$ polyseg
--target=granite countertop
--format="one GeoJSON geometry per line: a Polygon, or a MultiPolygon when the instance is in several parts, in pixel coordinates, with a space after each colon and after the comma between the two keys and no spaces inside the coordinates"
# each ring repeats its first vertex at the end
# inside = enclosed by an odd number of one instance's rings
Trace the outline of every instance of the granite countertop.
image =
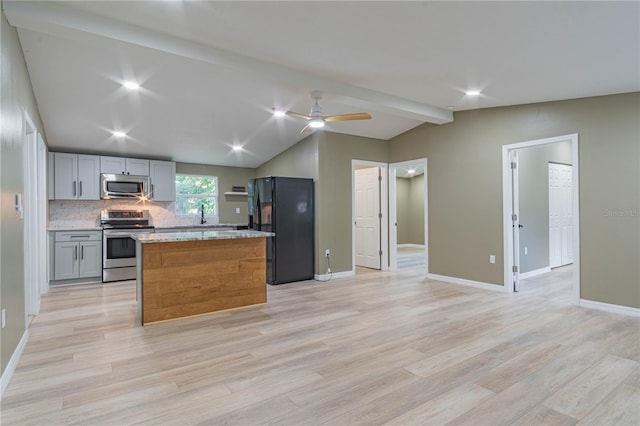
{"type": "Polygon", "coordinates": [[[209,228],[228,227],[247,226],[247,223],[226,223],[210,224],[207,223],[203,224],[188,224],[166,225],[156,225],[155,228],[158,229],[171,229],[192,228],[209,228]]]}
{"type": "Polygon", "coordinates": [[[214,231],[192,232],[161,233],[137,234],[132,235],[133,238],[141,243],[176,242],[179,241],[191,241],[204,240],[227,239],[252,238],[262,238],[275,236],[275,233],[250,230],[233,230],[229,231],[214,231]]]}
{"type": "Polygon", "coordinates": [[[102,231],[103,228],[99,226],[62,226],[60,227],[50,227],[49,226],[48,231],[53,231],[57,232],[68,231],[74,232],[75,231],[102,231]]]}

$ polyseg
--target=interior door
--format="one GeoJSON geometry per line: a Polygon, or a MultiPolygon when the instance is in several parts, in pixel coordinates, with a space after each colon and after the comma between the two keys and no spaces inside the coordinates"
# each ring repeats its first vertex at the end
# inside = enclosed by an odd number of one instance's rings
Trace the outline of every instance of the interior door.
{"type": "Polygon", "coordinates": [[[572,166],[563,164],[549,163],[548,169],[549,171],[549,263],[551,268],[557,267],[573,263],[572,234],[572,166]]]}
{"type": "Polygon", "coordinates": [[[376,269],[381,269],[381,214],[380,195],[381,175],[379,167],[371,167],[355,171],[355,195],[356,259],[356,265],[376,269]]]}

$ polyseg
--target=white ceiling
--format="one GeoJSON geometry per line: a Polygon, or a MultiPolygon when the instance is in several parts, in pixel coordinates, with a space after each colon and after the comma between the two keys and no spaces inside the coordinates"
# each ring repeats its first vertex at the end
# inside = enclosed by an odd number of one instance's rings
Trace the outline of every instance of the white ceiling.
{"type": "Polygon", "coordinates": [[[381,139],[391,138],[425,122],[440,124],[452,121],[454,111],[628,92],[640,91],[640,2],[278,2],[134,1],[112,2],[90,1],[54,2],[4,1],[4,9],[9,22],[17,27],[49,144],[53,149],[170,159],[177,161],[233,166],[256,167],[307,136],[299,133],[305,121],[287,116],[278,120],[270,114],[275,105],[308,114],[312,102],[308,92],[317,88],[326,92],[321,104],[326,115],[365,111],[373,115],[373,120],[329,123],[326,130],[381,139]],[[138,80],[142,90],[132,93],[119,85],[126,79],[138,80]],[[110,134],[114,130],[125,130],[129,136],[121,141],[110,134]],[[467,89],[482,89],[481,97],[464,96],[467,89]],[[243,152],[231,152],[231,145],[243,145],[243,152]]]}

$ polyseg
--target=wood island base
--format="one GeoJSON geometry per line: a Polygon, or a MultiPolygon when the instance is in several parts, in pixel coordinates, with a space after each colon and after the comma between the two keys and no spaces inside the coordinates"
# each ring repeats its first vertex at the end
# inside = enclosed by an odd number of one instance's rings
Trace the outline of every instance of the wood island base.
{"type": "Polygon", "coordinates": [[[155,322],[198,315],[241,307],[266,303],[266,249],[265,238],[232,238],[189,241],[158,242],[149,244],[137,243],[138,273],[137,287],[138,313],[142,325],[155,322]]]}

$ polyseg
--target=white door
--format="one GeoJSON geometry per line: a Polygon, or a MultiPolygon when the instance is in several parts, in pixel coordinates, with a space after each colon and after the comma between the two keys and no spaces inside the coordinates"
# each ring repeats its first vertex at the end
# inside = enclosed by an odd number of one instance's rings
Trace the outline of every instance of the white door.
{"type": "Polygon", "coordinates": [[[551,268],[557,267],[573,263],[572,232],[572,165],[549,163],[548,169],[549,179],[549,263],[551,268]]]}
{"type": "Polygon", "coordinates": [[[379,167],[372,167],[355,171],[355,215],[356,261],[356,265],[376,269],[381,269],[381,256],[380,252],[381,248],[381,215],[380,194],[381,176],[379,167]]]}

